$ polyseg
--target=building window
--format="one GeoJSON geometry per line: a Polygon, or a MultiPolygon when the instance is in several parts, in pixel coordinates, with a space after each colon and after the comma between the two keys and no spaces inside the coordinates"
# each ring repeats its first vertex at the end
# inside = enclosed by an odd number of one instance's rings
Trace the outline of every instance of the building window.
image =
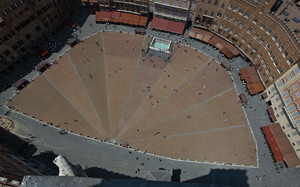
{"type": "Polygon", "coordinates": [[[215,0],[215,5],[217,5],[219,1],[220,0],[215,0]]]}
{"type": "Polygon", "coordinates": [[[247,31],[249,34],[252,30],[249,26],[247,31]]]}
{"type": "Polygon", "coordinates": [[[21,46],[25,43],[21,40],[20,40],[16,43],[20,46],[21,46]]]}
{"type": "Polygon", "coordinates": [[[240,9],[239,12],[240,15],[243,15],[244,11],[243,9],[240,9]]]}
{"type": "Polygon", "coordinates": [[[19,1],[21,5],[24,4],[23,0],[19,0],[19,1]]]}
{"type": "Polygon", "coordinates": [[[168,10],[166,8],[165,11],[164,11],[166,15],[168,14],[168,10]]]}
{"type": "Polygon", "coordinates": [[[285,50],[283,54],[284,59],[287,55],[288,57],[288,52],[285,50]]]}
{"type": "Polygon", "coordinates": [[[15,8],[18,8],[19,6],[16,2],[13,4],[15,8]]]}
{"type": "Polygon", "coordinates": [[[294,91],[298,89],[298,87],[297,83],[293,85],[292,88],[294,91]]]}
{"type": "Polygon", "coordinates": [[[169,0],[165,0],[165,3],[168,4],[169,4],[169,0]]]}
{"type": "Polygon", "coordinates": [[[229,3],[228,5],[228,9],[232,9],[233,5],[229,3]]]}
{"type": "Polygon", "coordinates": [[[264,38],[260,38],[260,41],[258,42],[262,43],[266,40],[264,38]]]}
{"type": "Polygon", "coordinates": [[[25,38],[29,40],[31,37],[31,35],[29,33],[25,35],[25,38]]]}
{"type": "Polygon", "coordinates": [[[39,30],[40,32],[41,28],[40,26],[36,26],[35,28],[38,32],[39,30]]]}
{"type": "Polygon", "coordinates": [[[257,56],[258,60],[262,55],[260,52],[257,56]]]}
{"type": "Polygon", "coordinates": [[[289,97],[285,102],[288,104],[292,102],[293,101],[292,97],[289,97]]]}
{"type": "Polygon", "coordinates": [[[249,19],[250,13],[246,12],[245,16],[247,19],[248,17],[249,19]]]}
{"type": "Polygon", "coordinates": [[[287,80],[290,80],[292,77],[292,75],[290,74],[287,75],[287,80]]]}
{"type": "Polygon", "coordinates": [[[180,17],[183,18],[185,16],[184,13],[181,13],[180,17]]]}
{"type": "Polygon", "coordinates": [[[233,11],[236,12],[237,12],[238,7],[236,6],[234,6],[233,11]]]}
{"type": "Polygon", "coordinates": [[[279,74],[280,73],[281,73],[285,70],[281,67],[277,69],[279,74]]]}
{"type": "Polygon", "coordinates": [[[257,24],[258,20],[259,19],[255,17],[253,20],[253,23],[256,24],[257,24]]]}
{"type": "Polygon", "coordinates": [[[270,1],[271,0],[266,0],[266,4],[268,4],[270,1]]]}
{"type": "Polygon", "coordinates": [[[0,38],[2,42],[6,42],[8,39],[8,38],[5,34],[4,36],[0,38]]]}
{"type": "Polygon", "coordinates": [[[262,14],[265,8],[263,6],[260,11],[261,15],[262,14]]]}
{"type": "Polygon", "coordinates": [[[8,50],[7,50],[3,52],[5,53],[4,54],[7,56],[8,56],[12,53],[8,50]]]}
{"type": "Polygon", "coordinates": [[[273,37],[272,38],[274,42],[278,37],[275,33],[273,37]]]}
{"type": "Polygon", "coordinates": [[[292,117],[295,118],[299,116],[300,114],[298,110],[296,111],[293,113],[292,112],[292,117]]]}
{"type": "Polygon", "coordinates": [[[283,93],[283,97],[285,97],[290,94],[290,91],[288,89],[283,93]]]}
{"type": "Polygon", "coordinates": [[[298,99],[300,96],[300,92],[297,92],[296,95],[298,99]]]}
{"type": "Polygon", "coordinates": [[[12,47],[12,49],[16,51],[18,49],[18,45],[17,44],[13,44],[12,47]]]}
{"type": "Polygon", "coordinates": [[[183,5],[184,9],[187,5],[187,4],[184,0],[183,5]]]}
{"type": "Polygon", "coordinates": [[[282,45],[279,49],[279,51],[282,51],[285,47],[282,45]]]}
{"type": "Polygon", "coordinates": [[[300,68],[299,70],[299,67],[296,67],[295,71],[294,69],[293,71],[295,75],[299,72],[300,68]]]}
{"type": "Polygon", "coordinates": [[[242,22],[240,22],[240,27],[243,28],[244,27],[244,23],[242,22]]]}
{"type": "Polygon", "coordinates": [[[175,6],[177,6],[178,0],[175,0],[174,3],[175,6]]]}
{"type": "Polygon", "coordinates": [[[278,85],[279,87],[285,83],[284,79],[282,79],[282,80],[278,82],[278,85]]]}
{"type": "Polygon", "coordinates": [[[271,60],[274,60],[275,59],[275,55],[272,55],[271,58],[271,60]]]}
{"type": "Polygon", "coordinates": [[[3,10],[2,13],[5,17],[7,14],[8,14],[6,10],[3,10]]]}
{"type": "Polygon", "coordinates": [[[273,53],[273,51],[271,50],[267,53],[270,55],[274,54],[273,53]]]}
{"type": "Polygon", "coordinates": [[[158,6],[156,9],[157,13],[160,13],[160,8],[158,6]]]}
{"type": "Polygon", "coordinates": [[[196,3],[193,2],[192,4],[192,8],[195,9],[196,7],[196,3]]]}
{"type": "Polygon", "coordinates": [[[282,43],[280,39],[276,44],[278,46],[282,43]]]}
{"type": "Polygon", "coordinates": [[[267,43],[265,46],[266,49],[269,49],[270,47],[271,46],[267,43]]]}
{"type": "Polygon", "coordinates": [[[262,29],[263,30],[266,26],[263,22],[260,27],[260,29],[262,29]]]}
{"type": "Polygon", "coordinates": [[[15,11],[13,10],[15,9],[11,6],[8,6],[8,10],[11,12],[15,11]]]}
{"type": "Polygon", "coordinates": [[[11,37],[15,34],[14,31],[11,31],[6,34],[10,37],[11,37]]]}
{"type": "Polygon", "coordinates": [[[272,31],[269,27],[266,33],[269,35],[272,31]]]}
{"type": "Polygon", "coordinates": [[[294,62],[292,58],[290,57],[287,62],[288,62],[289,65],[293,63],[294,62]]]}

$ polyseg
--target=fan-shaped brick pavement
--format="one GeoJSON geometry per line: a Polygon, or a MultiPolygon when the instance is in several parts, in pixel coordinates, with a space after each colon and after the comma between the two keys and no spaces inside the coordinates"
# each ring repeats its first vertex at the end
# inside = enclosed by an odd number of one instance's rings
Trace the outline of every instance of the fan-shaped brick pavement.
{"type": "Polygon", "coordinates": [[[170,59],[166,60],[148,55],[145,51],[152,37],[113,32],[105,32],[90,37],[67,52],[48,70],[39,76],[7,104],[26,114],[52,124],[66,130],[96,138],[116,141],[117,143],[160,155],[179,159],[251,165],[256,165],[256,156],[255,143],[249,126],[230,75],[213,59],[203,53],[187,47],[173,44],[170,59]]]}

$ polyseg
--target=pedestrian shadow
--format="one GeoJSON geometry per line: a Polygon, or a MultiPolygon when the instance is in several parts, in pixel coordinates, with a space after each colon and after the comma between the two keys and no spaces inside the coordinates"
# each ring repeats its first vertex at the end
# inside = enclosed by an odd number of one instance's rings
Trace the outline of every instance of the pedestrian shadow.
{"type": "Polygon", "coordinates": [[[84,170],[88,177],[98,178],[115,179],[137,179],[141,180],[141,178],[135,177],[133,177],[117,173],[109,171],[108,170],[96,167],[91,167],[84,170]]]}
{"type": "Polygon", "coordinates": [[[248,182],[248,178],[246,174],[247,172],[246,170],[234,169],[211,169],[210,173],[207,175],[196,178],[186,181],[184,182],[189,183],[195,183],[208,184],[215,185],[236,186],[247,187],[249,186],[248,182]]]}

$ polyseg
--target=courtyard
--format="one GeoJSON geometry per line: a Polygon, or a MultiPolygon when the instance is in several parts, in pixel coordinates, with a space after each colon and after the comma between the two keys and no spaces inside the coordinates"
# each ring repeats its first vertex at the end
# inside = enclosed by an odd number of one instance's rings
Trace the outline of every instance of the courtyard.
{"type": "Polygon", "coordinates": [[[121,145],[167,157],[204,162],[231,163],[240,165],[257,166],[256,147],[251,130],[238,97],[237,92],[230,74],[223,69],[216,60],[205,54],[188,47],[174,43],[169,60],[164,59],[147,54],[145,50],[150,42],[149,36],[145,36],[115,32],[102,32],[88,38],[65,53],[46,71],[33,80],[28,86],[10,100],[7,105],[25,114],[68,131],[103,140],[114,142],[121,145]]]}

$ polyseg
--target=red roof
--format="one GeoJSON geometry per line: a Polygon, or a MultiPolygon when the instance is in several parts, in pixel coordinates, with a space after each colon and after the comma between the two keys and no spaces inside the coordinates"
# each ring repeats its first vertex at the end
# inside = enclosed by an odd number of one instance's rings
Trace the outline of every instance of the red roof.
{"type": "Polygon", "coordinates": [[[101,19],[110,20],[112,15],[112,12],[104,11],[100,11],[98,15],[98,18],[101,19]]]}
{"type": "Polygon", "coordinates": [[[267,140],[271,148],[276,161],[279,162],[284,161],[283,154],[280,149],[277,142],[276,141],[276,140],[273,135],[269,126],[265,126],[267,127],[262,127],[263,130],[267,140]]]}
{"type": "Polygon", "coordinates": [[[107,22],[122,23],[134,25],[146,26],[148,18],[146,16],[136,15],[135,14],[113,11],[112,12],[106,11],[96,11],[95,19],[96,21],[107,22]]]}
{"type": "Polygon", "coordinates": [[[121,13],[116,11],[113,11],[111,15],[111,18],[120,18],[121,13]]]}
{"type": "Polygon", "coordinates": [[[156,17],[154,17],[151,24],[151,27],[156,29],[163,30],[179,34],[183,34],[185,23],[173,21],[168,20],[156,17]]]}

